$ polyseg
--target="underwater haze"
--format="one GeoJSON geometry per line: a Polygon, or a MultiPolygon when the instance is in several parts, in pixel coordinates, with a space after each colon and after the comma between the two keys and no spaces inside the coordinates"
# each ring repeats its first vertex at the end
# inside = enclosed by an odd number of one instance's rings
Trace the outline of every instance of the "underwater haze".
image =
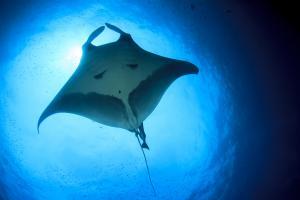
{"type": "MultiPolygon", "coordinates": [[[[14,26],[20,26],[27,41],[9,38],[20,46],[22,45],[15,41],[23,41],[22,46],[14,57],[6,62],[1,74],[1,117],[1,134],[2,148],[5,152],[1,158],[2,177],[1,182],[3,199],[186,199],[200,191],[202,199],[210,199],[216,191],[225,191],[232,171],[234,145],[226,146],[220,151],[222,141],[230,137],[230,122],[233,110],[229,92],[212,59],[203,55],[203,49],[194,47],[193,35],[181,29],[174,14],[172,21],[164,21],[161,16],[143,12],[143,4],[110,3],[109,1],[100,3],[80,3],[72,7],[71,2],[47,4],[33,4],[24,14],[24,19],[19,19],[14,26]],[[99,124],[80,116],[69,114],[55,114],[45,121],[40,128],[40,134],[37,133],[37,121],[41,113],[72,74],[78,65],[81,55],[81,48],[90,33],[105,22],[109,22],[118,26],[125,31],[131,34],[135,41],[143,48],[154,53],[168,57],[190,61],[200,67],[200,74],[181,77],[171,85],[154,111],[144,122],[150,152],[146,151],[151,175],[157,194],[153,193],[139,146],[134,135],[128,131],[99,124]]],[[[99,45],[115,41],[119,37],[116,33],[107,29],[92,44],[99,45]]]]}
{"type": "MultiPolygon", "coordinates": [[[[159,199],[163,200],[258,199],[255,193],[266,170],[267,163],[272,157],[270,151],[267,147],[270,143],[267,115],[262,99],[261,83],[253,66],[257,64],[250,51],[254,44],[244,39],[260,32],[245,32],[255,26],[239,4],[222,5],[206,1],[161,1],[155,0],[135,1],[76,1],[14,1],[3,2],[0,36],[3,44],[0,53],[0,194],[0,200],[38,200],[93,199],[106,200],[113,199],[130,200],[159,199]],[[191,62],[199,68],[199,74],[182,76],[172,83],[151,115],[144,121],[144,125],[150,150],[145,150],[156,195],[152,190],[142,152],[134,134],[129,131],[100,124],[78,115],[62,113],[52,115],[41,124],[39,135],[37,131],[38,119],[43,111],[75,71],[81,58],[82,46],[91,32],[106,23],[111,23],[130,34],[136,43],[145,50],[162,56],[191,62]]],[[[103,33],[93,41],[93,45],[100,45],[116,41],[120,35],[106,28],[103,33]]]]}

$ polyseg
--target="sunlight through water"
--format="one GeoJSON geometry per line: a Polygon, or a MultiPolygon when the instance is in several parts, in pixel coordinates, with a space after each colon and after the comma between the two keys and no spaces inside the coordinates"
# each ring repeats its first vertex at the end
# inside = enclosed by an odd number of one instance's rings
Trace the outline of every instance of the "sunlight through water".
{"type": "MultiPolygon", "coordinates": [[[[133,9],[131,16],[108,4],[100,5],[87,4],[78,11],[63,13],[58,9],[52,8],[53,15],[43,17],[36,21],[36,26],[42,24],[47,28],[31,33],[26,45],[15,58],[7,63],[3,74],[0,107],[5,116],[0,125],[5,134],[1,135],[7,158],[5,189],[12,199],[75,199],[187,199],[200,191],[202,199],[210,199],[214,191],[225,190],[227,182],[230,178],[234,156],[234,145],[220,150],[220,144],[230,136],[230,120],[233,112],[230,96],[226,91],[225,84],[213,61],[208,58],[204,58],[189,48],[192,43],[176,36],[183,34],[178,30],[170,30],[166,27],[157,27],[147,18],[139,18],[133,9]],[[170,86],[157,107],[144,123],[150,150],[146,152],[153,182],[157,191],[157,196],[154,195],[149,184],[143,158],[134,135],[128,131],[99,124],[77,115],[67,114],[56,114],[50,117],[41,125],[39,135],[36,129],[38,117],[74,72],[79,63],[82,52],[81,48],[90,33],[106,22],[109,22],[118,26],[123,30],[131,34],[134,40],[145,50],[167,57],[189,61],[200,67],[199,75],[190,75],[179,78],[170,86]],[[17,182],[23,186],[18,187],[17,182]]],[[[106,29],[93,44],[98,45],[115,41],[119,35],[106,29]]]]}

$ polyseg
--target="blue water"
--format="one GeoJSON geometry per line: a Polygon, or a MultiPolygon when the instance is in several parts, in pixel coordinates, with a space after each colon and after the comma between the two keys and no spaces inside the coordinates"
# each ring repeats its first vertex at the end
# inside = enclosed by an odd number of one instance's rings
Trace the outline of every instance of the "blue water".
{"type": "MultiPolygon", "coordinates": [[[[108,1],[73,4],[67,1],[61,3],[33,4],[14,25],[24,30],[16,39],[17,33],[12,33],[9,38],[15,45],[10,46],[10,51],[15,53],[8,59],[3,60],[0,77],[1,93],[0,107],[1,117],[0,127],[1,135],[0,198],[5,199],[36,199],[40,200],[51,199],[214,199],[223,195],[227,190],[232,176],[235,157],[235,145],[231,140],[232,118],[234,114],[233,99],[217,63],[203,45],[195,44],[195,34],[177,25],[182,25],[184,20],[170,10],[165,13],[158,14],[151,10],[153,6],[137,2],[130,4],[123,1],[112,3],[108,1]],[[56,114],[47,119],[41,126],[39,136],[36,129],[38,117],[75,70],[80,58],[80,48],[90,33],[106,22],[114,24],[130,34],[141,47],[151,52],[167,57],[186,60],[199,66],[200,74],[180,77],[171,85],[154,111],[144,122],[150,151],[146,152],[152,179],[158,195],[154,195],[148,179],[144,161],[136,139],[132,134],[125,130],[109,127],[72,114],[56,114]],[[149,12],[144,12],[145,5],[149,7],[149,12]]],[[[96,45],[115,41],[119,35],[106,29],[103,34],[92,43],[96,45]]],[[[206,27],[199,25],[199,31],[206,27]]]]}

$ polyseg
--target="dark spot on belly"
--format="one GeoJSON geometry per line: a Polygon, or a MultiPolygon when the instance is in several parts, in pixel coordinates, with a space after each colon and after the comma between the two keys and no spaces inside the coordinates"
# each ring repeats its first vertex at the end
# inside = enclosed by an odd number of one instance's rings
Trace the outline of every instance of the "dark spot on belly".
{"type": "Polygon", "coordinates": [[[122,91],[120,90],[118,91],[119,95],[122,91]]]}
{"type": "Polygon", "coordinates": [[[128,67],[134,70],[135,69],[138,67],[138,64],[127,64],[127,68],[128,67]]]}
{"type": "Polygon", "coordinates": [[[94,78],[97,79],[102,79],[104,75],[106,72],[106,70],[105,70],[100,73],[95,75],[94,78]]]}

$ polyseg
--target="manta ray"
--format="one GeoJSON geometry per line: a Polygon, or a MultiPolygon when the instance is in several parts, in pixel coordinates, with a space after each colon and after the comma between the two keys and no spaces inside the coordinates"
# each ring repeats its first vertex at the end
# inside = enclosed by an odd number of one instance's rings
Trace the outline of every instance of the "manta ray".
{"type": "Polygon", "coordinates": [[[195,65],[189,62],[169,58],[154,54],[143,49],[134,41],[130,34],[113,25],[106,23],[106,27],[120,34],[118,41],[98,46],[93,45],[92,41],[104,31],[105,26],[100,27],[90,34],[87,40],[82,47],[82,56],[79,65],[74,73],[42,113],[38,121],[38,132],[41,123],[49,116],[56,113],[70,113],[79,115],[108,126],[125,129],[135,134],[143,153],[147,168],[149,179],[154,189],[150,176],[147,160],[143,149],[149,149],[143,124],[145,120],[153,111],[158,104],[168,87],[178,78],[184,75],[193,74],[197,74],[199,70],[195,65]]]}

